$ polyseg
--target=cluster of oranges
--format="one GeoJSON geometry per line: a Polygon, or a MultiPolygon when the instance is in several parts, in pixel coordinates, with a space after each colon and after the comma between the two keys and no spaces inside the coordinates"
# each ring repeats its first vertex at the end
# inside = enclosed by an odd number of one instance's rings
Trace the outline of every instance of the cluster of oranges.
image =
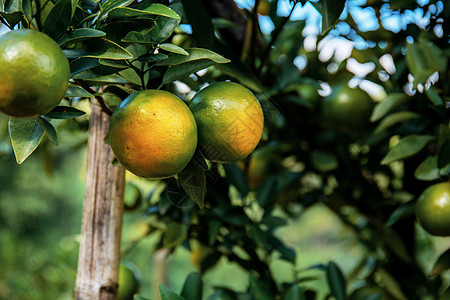
{"type": "Polygon", "coordinates": [[[143,90],[135,93],[126,98],[115,110],[110,121],[110,141],[113,152],[121,164],[129,171],[141,177],[153,179],[170,177],[180,172],[191,160],[198,146],[204,157],[212,161],[221,162],[233,162],[243,159],[255,149],[261,137],[264,124],[263,111],[257,99],[248,89],[239,84],[231,82],[216,82],[199,91],[187,105],[180,99],[170,92],[159,90],[143,90]]]}

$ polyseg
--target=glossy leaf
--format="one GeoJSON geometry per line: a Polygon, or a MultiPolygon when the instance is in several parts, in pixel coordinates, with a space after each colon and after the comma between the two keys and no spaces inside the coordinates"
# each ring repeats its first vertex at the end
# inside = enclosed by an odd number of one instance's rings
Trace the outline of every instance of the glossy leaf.
{"type": "Polygon", "coordinates": [[[167,84],[180,79],[193,73],[206,68],[214,64],[214,62],[210,60],[199,60],[197,61],[193,61],[182,64],[169,67],[165,73],[163,79],[163,84],[167,84]]]}
{"type": "Polygon", "coordinates": [[[382,159],[381,164],[388,164],[395,161],[409,157],[417,153],[425,147],[427,143],[435,139],[435,136],[425,135],[409,135],[399,140],[398,144],[391,148],[386,156],[382,159]]]}
{"type": "Polygon", "coordinates": [[[179,245],[180,244],[187,238],[187,227],[186,225],[175,222],[170,222],[172,223],[169,223],[163,236],[163,247],[166,248],[172,248],[179,245]]]}
{"type": "Polygon", "coordinates": [[[275,295],[272,293],[264,282],[255,278],[254,276],[250,276],[250,284],[249,289],[253,299],[264,300],[271,300],[275,299],[275,295]]]}
{"type": "Polygon", "coordinates": [[[296,284],[295,284],[291,286],[284,297],[283,300],[306,300],[305,296],[301,288],[296,284]]]}
{"type": "Polygon", "coordinates": [[[437,164],[439,169],[441,169],[441,170],[450,168],[450,129],[448,125],[441,124],[439,127],[438,149],[438,159],[437,164]]]}
{"type": "Polygon", "coordinates": [[[379,103],[375,106],[371,116],[370,119],[371,122],[375,122],[379,120],[383,117],[389,112],[393,109],[404,103],[408,100],[408,96],[406,94],[402,93],[392,93],[387,96],[385,100],[379,103]]]}
{"type": "Polygon", "coordinates": [[[101,12],[98,18],[99,21],[101,21],[105,19],[108,15],[109,11],[110,11],[115,8],[120,7],[125,7],[129,5],[129,4],[133,2],[133,0],[107,0],[100,5],[101,12]]]}
{"type": "Polygon", "coordinates": [[[184,298],[180,296],[176,293],[167,287],[162,284],[159,284],[159,289],[161,300],[185,300],[184,298]]]}
{"type": "Polygon", "coordinates": [[[245,173],[234,163],[226,165],[226,176],[229,183],[235,187],[240,193],[242,197],[244,197],[249,193],[250,189],[248,185],[248,184],[245,173]]]}
{"type": "Polygon", "coordinates": [[[165,60],[161,61],[156,64],[159,66],[171,66],[178,65],[189,62],[193,61],[204,60],[208,60],[212,61],[216,63],[228,63],[231,61],[212,51],[207,49],[197,48],[189,48],[185,50],[189,55],[183,55],[171,53],[167,55],[170,56],[165,60]]]}
{"type": "Polygon", "coordinates": [[[212,46],[213,42],[214,31],[214,27],[209,14],[203,4],[201,0],[182,0],[187,17],[190,21],[192,27],[194,40],[195,39],[201,46],[209,48],[212,46]]]}
{"type": "Polygon", "coordinates": [[[65,47],[73,43],[74,43],[89,39],[106,36],[106,33],[102,31],[89,28],[79,28],[65,35],[60,39],[59,44],[61,47],[65,47]]]}
{"type": "Polygon", "coordinates": [[[0,16],[7,21],[8,24],[11,29],[24,19],[24,17],[23,12],[19,11],[16,11],[14,12],[9,13],[5,12],[0,12],[0,16]]]}
{"type": "Polygon", "coordinates": [[[57,136],[56,130],[55,129],[51,123],[45,119],[41,117],[39,117],[38,120],[39,123],[44,130],[44,131],[51,142],[57,145],[58,145],[57,136]]]}
{"type": "Polygon", "coordinates": [[[386,223],[386,226],[390,226],[394,225],[397,221],[404,218],[415,214],[415,201],[409,201],[407,202],[402,204],[397,208],[394,211],[391,215],[386,223]]]}
{"type": "Polygon", "coordinates": [[[67,57],[72,58],[84,57],[97,58],[115,59],[119,60],[124,59],[132,59],[133,55],[124,48],[117,44],[111,41],[104,38],[96,38],[98,39],[88,40],[81,43],[77,43],[75,48],[65,49],[63,51],[67,57]]]}
{"type": "Polygon", "coordinates": [[[275,176],[271,176],[264,180],[263,183],[258,187],[257,194],[257,198],[258,202],[262,207],[266,207],[272,204],[276,200],[275,198],[279,190],[279,181],[277,177],[275,176]]]}
{"type": "Polygon", "coordinates": [[[166,59],[169,57],[165,54],[159,53],[155,54],[146,54],[139,57],[138,60],[142,62],[146,62],[153,63],[162,60],[166,59]]]}
{"type": "Polygon", "coordinates": [[[164,43],[159,45],[159,48],[165,51],[177,54],[184,55],[188,56],[190,54],[185,49],[179,46],[169,43],[164,43]]]}
{"type": "Polygon", "coordinates": [[[22,164],[29,155],[37,148],[41,141],[44,135],[44,130],[41,126],[37,118],[24,119],[22,118],[15,118],[11,117],[8,124],[9,134],[16,159],[18,164],[22,164]]]}
{"type": "Polygon", "coordinates": [[[100,66],[100,61],[96,58],[85,57],[81,57],[73,60],[70,63],[70,76],[71,78],[76,75],[80,73],[98,66],[100,66]]]}
{"type": "Polygon", "coordinates": [[[429,157],[428,157],[419,165],[415,171],[414,175],[418,180],[431,181],[438,179],[440,177],[439,172],[437,156],[431,156],[429,157]]]}
{"type": "Polygon", "coordinates": [[[393,277],[391,277],[393,276],[383,269],[379,268],[376,272],[376,277],[377,275],[380,281],[380,285],[383,286],[386,291],[394,297],[394,299],[403,300],[407,300],[407,299],[398,283],[393,277]]]}
{"type": "Polygon", "coordinates": [[[206,180],[205,169],[200,166],[202,165],[195,160],[204,158],[197,156],[202,154],[197,153],[197,154],[189,163],[178,175],[178,180],[181,186],[186,193],[201,209],[204,208],[204,200],[206,192],[206,180]]]}
{"type": "MultiPolygon", "coordinates": [[[[170,37],[175,29],[181,22],[181,18],[176,19],[163,16],[159,16],[155,19],[156,24],[153,29],[150,33],[150,39],[155,43],[160,43],[164,41],[170,37]]],[[[169,7],[180,16],[182,15],[183,11],[183,7],[181,3],[172,3],[169,7]]]]}
{"type": "Polygon", "coordinates": [[[203,289],[203,282],[201,277],[199,273],[194,272],[189,274],[185,281],[181,292],[181,296],[186,300],[197,300],[202,299],[203,289]]]}
{"type": "Polygon", "coordinates": [[[393,113],[383,118],[378,125],[374,131],[374,135],[375,134],[379,133],[397,124],[411,119],[420,117],[420,114],[418,113],[406,111],[400,111],[402,112],[393,113]]]}
{"type": "Polygon", "coordinates": [[[430,88],[425,90],[425,93],[428,99],[436,106],[442,106],[444,105],[444,101],[435,90],[434,88],[430,88]]]}
{"type": "Polygon", "coordinates": [[[43,25],[42,31],[48,35],[56,41],[58,41],[61,37],[66,32],[71,20],[72,16],[72,0],[59,0],[52,9],[49,13],[43,25]]]}
{"type": "Polygon", "coordinates": [[[336,299],[337,300],[345,300],[346,298],[346,283],[345,278],[342,272],[338,266],[333,262],[329,262],[326,269],[326,274],[328,285],[330,289],[331,295],[335,297],[336,299]]]}
{"type": "Polygon", "coordinates": [[[108,13],[108,18],[110,19],[128,17],[133,17],[156,16],[161,16],[170,18],[175,19],[180,19],[180,16],[173,10],[171,8],[159,3],[154,3],[142,9],[138,9],[127,7],[118,7],[111,9],[108,13]]]}
{"type": "Polygon", "coordinates": [[[64,97],[94,97],[94,95],[93,95],[81,87],[79,86],[73,86],[69,85],[67,89],[64,97]]]}
{"type": "Polygon", "coordinates": [[[440,256],[435,263],[432,270],[430,274],[430,276],[434,276],[439,275],[446,271],[450,269],[450,248],[440,255],[440,256]]]}
{"type": "Polygon", "coordinates": [[[346,1],[344,0],[323,0],[321,1],[322,5],[322,11],[321,9],[322,17],[322,34],[323,34],[329,31],[337,22],[344,9],[346,1]]]}
{"type": "Polygon", "coordinates": [[[48,118],[53,119],[67,119],[76,118],[85,115],[86,113],[73,107],[69,106],[57,106],[50,112],[44,115],[48,118]]]}

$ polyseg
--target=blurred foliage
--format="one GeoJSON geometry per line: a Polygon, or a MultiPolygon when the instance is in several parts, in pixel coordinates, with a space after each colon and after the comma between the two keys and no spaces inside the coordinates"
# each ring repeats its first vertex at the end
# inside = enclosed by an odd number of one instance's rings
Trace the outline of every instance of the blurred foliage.
{"type": "MultiPolygon", "coordinates": [[[[448,32],[449,7],[442,1],[347,1],[347,8],[341,16],[343,2],[324,0],[314,4],[324,17],[322,32],[306,33],[307,20],[292,20],[277,13],[282,1],[267,1],[263,16],[258,16],[258,1],[242,9],[230,5],[226,10],[218,8],[215,1],[151,1],[121,3],[112,0],[99,3],[81,2],[74,8],[65,0],[59,0],[47,10],[37,10],[38,18],[32,18],[29,11],[9,1],[1,1],[5,10],[0,16],[11,29],[17,25],[42,30],[58,41],[71,62],[71,88],[63,103],[78,110],[53,111],[55,119],[73,118],[54,122],[62,146],[66,135],[72,149],[84,144],[89,112],[87,97],[96,95],[103,105],[112,109],[133,91],[148,88],[163,88],[175,93],[187,103],[199,89],[212,82],[230,80],[239,82],[252,89],[263,107],[266,122],[262,141],[252,156],[233,164],[214,164],[196,155],[196,168],[184,171],[178,177],[152,182],[130,176],[128,180],[139,190],[127,194],[144,195],[142,201],[132,201],[124,219],[122,257],[134,263],[144,276],[138,299],[158,298],[158,290],[163,299],[198,299],[200,292],[204,299],[344,299],[365,287],[364,297],[394,299],[444,299],[448,294],[449,281],[446,261],[449,239],[431,237],[415,222],[415,202],[425,188],[435,183],[449,180],[450,168],[448,32]],[[366,90],[375,104],[366,126],[354,125],[343,130],[323,114],[324,97],[346,84],[366,90]],[[355,10],[369,10],[377,24],[374,30],[363,30],[355,10]],[[338,41],[352,42],[351,56],[340,58],[338,41]],[[351,64],[371,65],[366,75],[355,75],[351,64]],[[396,31],[384,22],[389,17],[396,17],[398,22],[405,21],[396,31]],[[270,33],[263,33],[260,26],[264,20],[275,27],[270,33]],[[188,184],[188,171],[200,179],[188,184]],[[70,10],[67,18],[56,18],[70,10]],[[58,26],[50,26],[59,19],[58,26]]],[[[13,256],[5,269],[29,269],[28,258],[34,246],[33,239],[39,236],[39,246],[49,246],[41,235],[62,229],[59,210],[56,219],[47,217],[57,208],[80,203],[60,201],[72,185],[51,183],[37,169],[21,171],[34,176],[26,181],[16,178],[19,169],[12,165],[10,152],[5,167],[12,172],[2,174],[1,216],[5,253],[13,256]],[[39,191],[46,194],[45,184],[62,187],[53,194],[36,198],[24,188],[24,184],[39,184],[39,191]],[[18,205],[17,197],[33,198],[18,205]]],[[[8,282],[0,281],[0,293],[29,293],[24,284],[40,278],[39,268],[17,277],[6,272],[8,282]]],[[[74,282],[61,274],[65,264],[58,261],[44,281],[49,293],[58,294],[74,282]]],[[[45,138],[31,161],[42,158],[48,172],[71,168],[70,160],[50,160],[43,154],[49,146],[45,138]]],[[[42,261],[65,254],[52,244],[51,251],[42,250],[42,261]]],[[[290,13],[307,1],[290,1],[290,13]]],[[[72,263],[74,256],[65,253],[72,263]]]]}

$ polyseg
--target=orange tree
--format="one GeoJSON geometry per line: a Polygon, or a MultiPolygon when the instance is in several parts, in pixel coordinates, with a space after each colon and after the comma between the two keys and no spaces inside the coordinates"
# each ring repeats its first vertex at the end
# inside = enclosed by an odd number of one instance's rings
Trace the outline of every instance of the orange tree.
{"type": "MultiPolygon", "coordinates": [[[[444,273],[449,267],[449,250],[443,253],[430,273],[418,263],[417,239],[427,233],[416,224],[416,201],[431,196],[442,226],[448,226],[448,193],[423,192],[437,183],[448,188],[450,165],[448,30],[449,7],[442,1],[371,0],[366,3],[324,0],[312,4],[322,14],[321,33],[304,38],[305,21],[292,19],[296,9],[308,1],[264,1],[265,13],[258,12],[260,1],[238,7],[234,1],[118,1],[23,1],[1,0],[0,21],[10,29],[25,28],[41,31],[58,43],[70,62],[70,81],[63,102],[45,115],[26,119],[12,117],[9,121],[9,133],[18,164],[22,163],[38,146],[44,135],[56,144],[57,133],[53,125],[63,119],[85,129],[86,123],[77,119],[85,113],[77,108],[85,99],[91,99],[89,152],[82,234],[76,290],[76,299],[110,299],[116,296],[122,209],[124,170],[116,164],[107,140],[109,114],[130,94],[144,89],[163,89],[174,93],[187,102],[206,84],[228,80],[240,83],[253,91],[262,106],[265,119],[262,137],[255,153],[239,161],[224,164],[206,160],[199,149],[184,169],[174,177],[160,180],[163,190],[151,191],[147,200],[134,205],[148,220],[146,234],[160,237],[156,248],[172,251],[181,246],[196,252],[195,245],[208,251],[193,253],[200,272],[189,275],[180,294],[160,285],[161,299],[295,299],[318,299],[319,291],[309,284],[315,278],[300,279],[296,252],[275,234],[276,229],[299,217],[316,203],[322,203],[351,228],[366,250],[363,259],[350,274],[344,276],[338,262],[310,266],[324,273],[326,295],[339,299],[446,299],[450,293],[444,273]],[[217,286],[213,295],[202,295],[202,276],[222,258],[240,265],[248,274],[248,288],[243,292],[217,286]],[[332,38],[354,42],[351,56],[344,59],[322,57],[332,38]],[[268,265],[271,259],[281,259],[292,265],[293,280],[280,283],[268,265]],[[349,72],[354,61],[371,64],[371,70],[361,77],[349,72]],[[365,20],[358,17],[358,11],[369,12],[376,25],[371,29],[365,28],[365,20]],[[383,92],[369,95],[361,89],[369,83],[383,92]],[[273,25],[271,32],[261,31],[262,21],[273,25]],[[392,17],[401,24],[396,29],[389,25],[392,17]],[[284,17],[277,8],[291,6],[284,17]],[[346,85],[351,84],[361,86],[352,90],[346,85]]],[[[449,228],[439,228],[437,232],[446,234],[449,228]]],[[[427,218],[432,218],[433,212],[427,209],[427,218]]],[[[149,295],[138,295],[137,299],[147,299],[149,295]]]]}

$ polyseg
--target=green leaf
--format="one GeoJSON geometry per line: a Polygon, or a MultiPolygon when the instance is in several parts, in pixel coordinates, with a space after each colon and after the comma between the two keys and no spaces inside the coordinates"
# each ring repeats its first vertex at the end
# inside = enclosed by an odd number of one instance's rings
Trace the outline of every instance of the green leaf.
{"type": "Polygon", "coordinates": [[[88,57],[93,58],[102,58],[119,60],[126,59],[132,59],[133,55],[124,48],[117,44],[105,38],[96,38],[77,43],[75,48],[65,49],[63,51],[68,58],[88,57]]]}
{"type": "Polygon", "coordinates": [[[193,61],[202,60],[208,60],[212,61],[216,63],[228,63],[231,61],[212,51],[207,49],[197,48],[189,48],[185,50],[189,55],[183,55],[171,53],[167,55],[170,56],[166,60],[160,61],[156,64],[159,66],[171,66],[178,65],[189,62],[193,61]]]}
{"type": "Polygon", "coordinates": [[[226,175],[227,181],[237,189],[240,193],[242,197],[244,197],[249,193],[250,189],[248,185],[248,184],[245,173],[234,163],[230,164],[226,164],[226,175]]]}
{"type": "Polygon", "coordinates": [[[326,33],[332,27],[336,24],[338,20],[344,9],[346,1],[344,0],[322,0],[322,12],[321,10],[322,16],[322,34],[326,33]]]}
{"type": "Polygon", "coordinates": [[[328,285],[330,289],[331,295],[335,297],[336,299],[337,300],[345,300],[346,298],[346,283],[345,278],[342,272],[337,265],[333,262],[329,262],[328,266],[327,264],[326,274],[328,285]]]}
{"type": "Polygon", "coordinates": [[[46,134],[50,141],[57,145],[58,145],[57,136],[57,134],[55,129],[51,123],[45,119],[41,117],[38,117],[38,121],[41,126],[44,130],[46,134]]]}
{"type": "Polygon", "coordinates": [[[311,157],[311,162],[316,169],[321,172],[328,172],[334,170],[338,168],[338,161],[336,157],[333,153],[327,151],[317,150],[313,150],[310,155],[311,157]]]}
{"type": "Polygon", "coordinates": [[[275,295],[273,295],[272,291],[269,289],[266,283],[262,281],[255,278],[254,276],[250,275],[250,284],[249,288],[250,292],[253,297],[253,299],[264,300],[271,300],[275,299],[275,295]]]}
{"type": "Polygon", "coordinates": [[[146,54],[139,57],[138,60],[142,62],[147,62],[151,63],[166,59],[169,57],[165,54],[159,53],[155,54],[151,53],[153,54],[146,54]]]}
{"type": "Polygon", "coordinates": [[[129,5],[129,4],[133,2],[133,0],[125,0],[127,1],[121,0],[108,0],[106,1],[100,5],[101,12],[98,18],[98,21],[102,21],[103,20],[108,16],[109,11],[110,11],[115,8],[120,7],[125,7],[129,5]]]}
{"type": "MultiPolygon", "coordinates": [[[[164,41],[170,37],[175,29],[181,22],[181,18],[176,19],[162,16],[158,16],[155,21],[156,25],[150,33],[150,39],[155,43],[160,43],[164,41]]],[[[172,3],[169,7],[181,17],[183,12],[183,7],[181,3],[172,3]]]]}
{"type": "Polygon", "coordinates": [[[436,106],[444,106],[444,101],[435,90],[433,87],[425,90],[425,93],[428,99],[436,106]]]}
{"type": "Polygon", "coordinates": [[[176,293],[167,287],[162,284],[159,284],[159,289],[161,300],[185,300],[184,298],[180,296],[176,293]]]}
{"type": "Polygon", "coordinates": [[[110,19],[128,17],[134,17],[157,16],[161,16],[174,19],[180,19],[180,17],[173,9],[162,4],[154,3],[142,9],[136,9],[128,7],[117,7],[110,10],[108,14],[108,18],[110,19]]]}
{"type": "Polygon", "coordinates": [[[305,296],[303,292],[297,284],[295,284],[291,286],[284,297],[283,300],[306,300],[305,296]]]}
{"type": "Polygon", "coordinates": [[[279,181],[278,177],[274,175],[269,177],[260,184],[257,190],[257,198],[259,205],[263,207],[267,207],[274,203],[279,190],[279,181]]]}
{"type": "Polygon", "coordinates": [[[404,103],[409,99],[407,95],[403,93],[392,93],[387,96],[385,100],[375,106],[371,116],[370,119],[371,122],[375,122],[382,118],[384,116],[390,111],[395,108],[404,103]]]}
{"type": "Polygon", "coordinates": [[[168,225],[165,232],[164,231],[163,242],[163,247],[166,248],[172,248],[177,246],[183,242],[187,237],[187,231],[188,229],[186,225],[175,222],[172,222],[168,224],[168,225]]]}
{"type": "Polygon", "coordinates": [[[169,67],[165,73],[163,79],[163,84],[171,83],[176,80],[182,79],[182,78],[200,70],[204,69],[214,64],[214,62],[210,60],[199,60],[197,61],[193,61],[182,64],[169,67]]]}
{"type": "Polygon", "coordinates": [[[382,239],[387,246],[391,249],[394,254],[402,260],[407,263],[412,263],[412,260],[407,248],[406,247],[403,241],[399,235],[390,227],[384,227],[383,229],[382,239]]]}
{"type": "Polygon", "coordinates": [[[69,85],[66,91],[66,93],[64,97],[93,97],[95,96],[88,92],[86,90],[79,86],[73,86],[69,85]]]}
{"type": "Polygon", "coordinates": [[[201,167],[201,162],[198,162],[198,160],[204,160],[200,153],[199,154],[197,150],[196,153],[188,164],[178,175],[178,180],[181,186],[188,196],[202,209],[204,208],[204,200],[206,192],[206,178],[205,169],[201,167]]]}
{"type": "Polygon", "coordinates": [[[381,132],[393,126],[394,125],[411,119],[420,117],[421,115],[418,113],[406,111],[400,111],[402,112],[393,113],[389,115],[382,119],[374,131],[374,135],[381,132]]]}
{"type": "Polygon", "coordinates": [[[71,78],[76,75],[80,73],[98,66],[100,66],[99,59],[95,58],[83,57],[72,60],[70,63],[70,76],[71,78]]]}
{"type": "Polygon", "coordinates": [[[18,23],[22,21],[24,18],[23,12],[19,11],[17,11],[9,13],[5,12],[0,12],[0,16],[6,20],[10,28],[11,28],[15,27],[18,23]]]}
{"type": "Polygon", "coordinates": [[[192,32],[193,37],[199,44],[199,45],[210,49],[213,44],[213,37],[215,36],[214,27],[209,14],[201,0],[182,0],[187,17],[192,27],[193,34],[192,32]]]}
{"type": "Polygon", "coordinates": [[[416,179],[421,180],[428,181],[432,181],[437,179],[441,176],[439,174],[438,161],[437,156],[432,156],[428,157],[419,165],[415,171],[414,175],[416,179]]]}
{"type": "Polygon", "coordinates": [[[419,45],[422,51],[428,66],[434,71],[444,72],[446,71],[447,61],[448,61],[447,56],[443,53],[442,49],[437,46],[422,36],[420,36],[418,40],[419,41],[419,45]]]}
{"type": "Polygon", "coordinates": [[[164,43],[159,45],[159,48],[165,51],[177,54],[184,55],[188,56],[190,54],[185,49],[176,45],[169,43],[164,43]]]}
{"type": "Polygon", "coordinates": [[[67,119],[76,118],[85,115],[86,113],[73,107],[67,106],[57,106],[50,112],[46,114],[45,113],[45,117],[52,119],[67,119]]]}
{"type": "Polygon", "coordinates": [[[438,159],[437,164],[438,168],[442,170],[447,169],[450,167],[450,129],[448,125],[441,124],[439,127],[438,151],[438,159]]]}
{"type": "Polygon", "coordinates": [[[18,164],[22,164],[25,160],[37,147],[41,141],[44,135],[44,131],[39,122],[37,118],[28,119],[16,118],[10,117],[8,125],[9,133],[13,149],[15,154],[16,160],[18,164]]]}
{"type": "Polygon", "coordinates": [[[434,276],[439,275],[446,271],[450,269],[450,248],[440,255],[440,256],[435,263],[432,270],[430,274],[430,276],[434,276]]]}
{"type": "Polygon", "coordinates": [[[386,226],[390,226],[394,225],[397,221],[404,218],[415,214],[415,201],[409,201],[402,204],[397,208],[394,211],[389,218],[386,223],[386,226]]]}
{"type": "Polygon", "coordinates": [[[106,36],[106,33],[102,31],[89,28],[80,28],[63,36],[62,37],[59,41],[60,48],[61,47],[65,47],[71,44],[85,40],[95,38],[102,37],[106,36]]]}
{"type": "Polygon", "coordinates": [[[141,295],[135,294],[133,298],[133,300],[152,300],[148,298],[141,295]]]}
{"type": "Polygon", "coordinates": [[[181,292],[181,296],[186,300],[198,300],[202,299],[203,282],[199,273],[194,272],[189,274],[185,281],[181,292]]]}
{"type": "Polygon", "coordinates": [[[409,135],[399,140],[398,144],[391,148],[385,157],[382,159],[381,164],[385,165],[398,160],[406,158],[412,156],[417,153],[425,147],[427,143],[435,139],[435,136],[425,135],[409,135]]]}
{"type": "Polygon", "coordinates": [[[58,41],[64,33],[66,33],[68,27],[71,21],[72,15],[72,0],[59,0],[51,10],[48,15],[43,25],[42,31],[48,35],[56,41],[58,41]]]}
{"type": "Polygon", "coordinates": [[[378,276],[380,281],[380,285],[390,294],[395,298],[393,299],[403,300],[407,300],[400,286],[396,280],[387,272],[383,269],[379,268],[376,272],[375,276],[378,276]]]}

